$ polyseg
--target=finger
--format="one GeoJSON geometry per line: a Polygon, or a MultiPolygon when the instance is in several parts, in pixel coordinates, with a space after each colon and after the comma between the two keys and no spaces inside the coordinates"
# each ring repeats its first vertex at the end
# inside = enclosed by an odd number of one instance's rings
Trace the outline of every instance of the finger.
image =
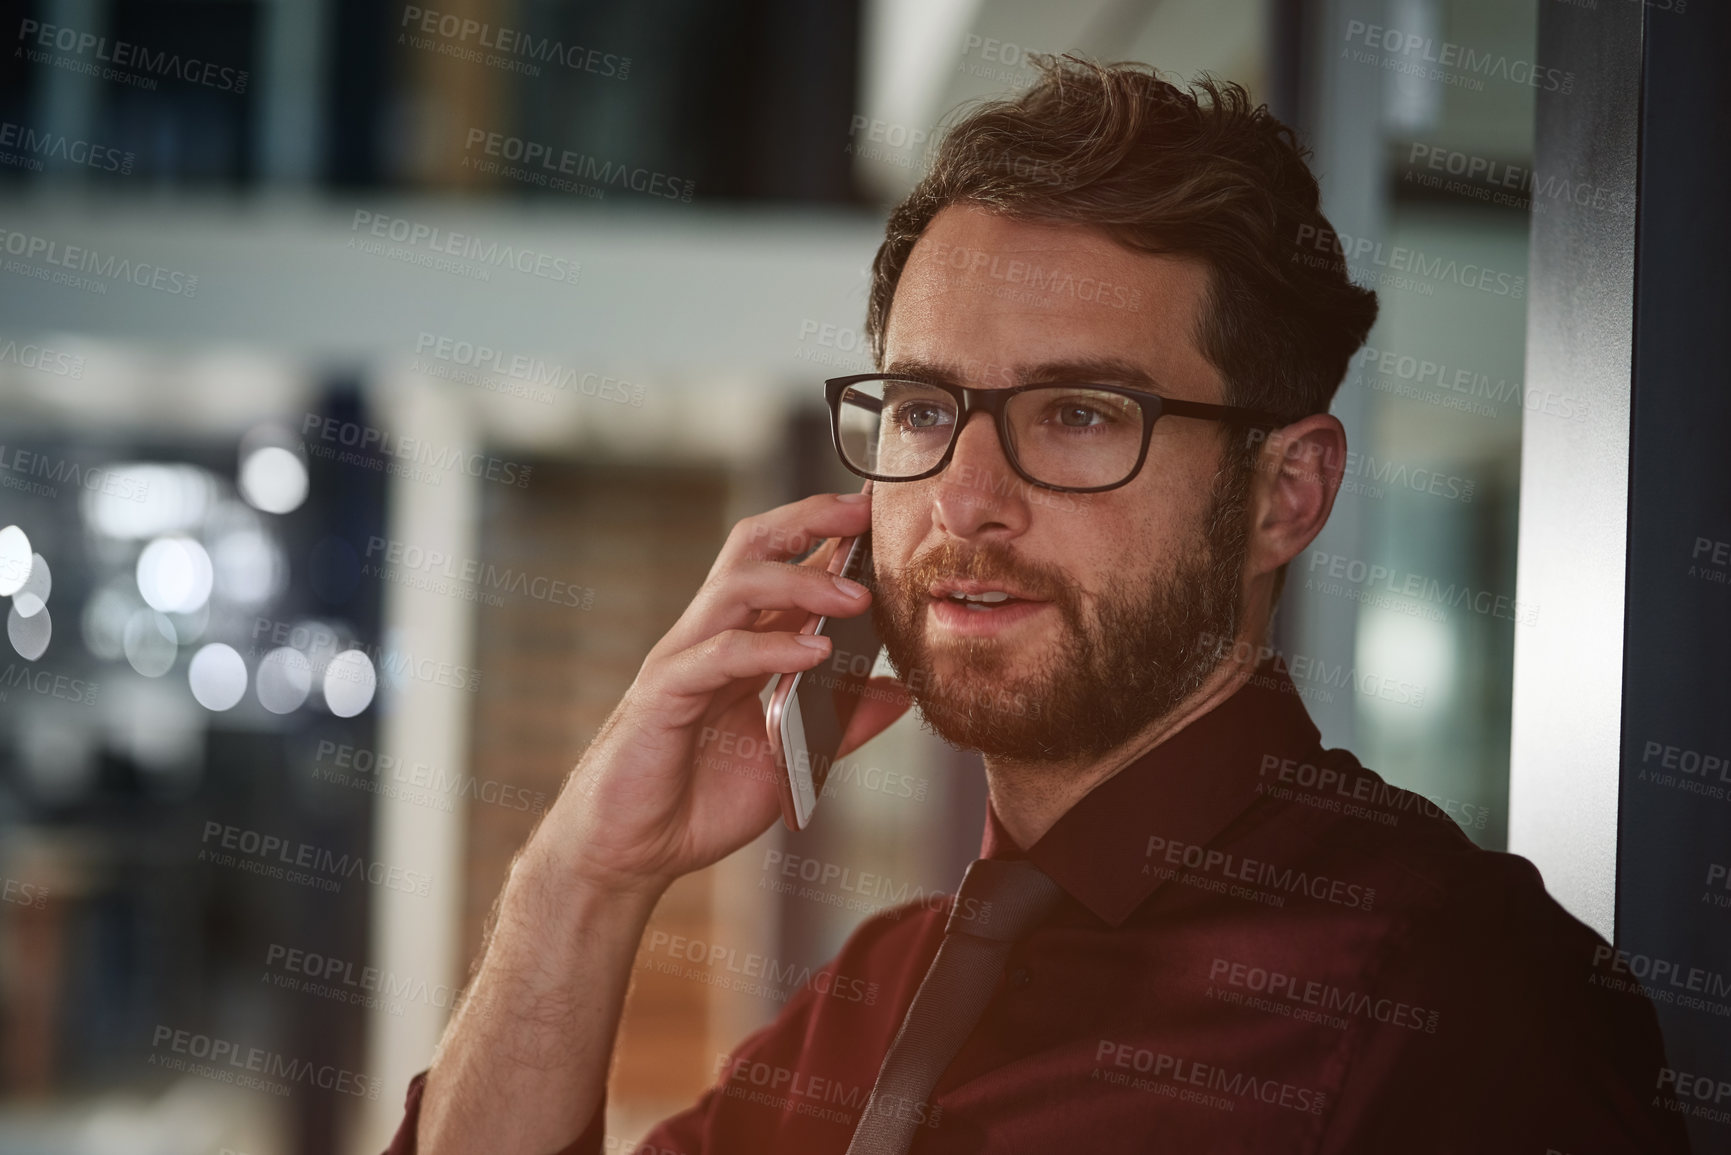
{"type": "Polygon", "coordinates": [[[743,519],[735,525],[721,555],[731,561],[746,559],[783,561],[801,555],[823,539],[856,536],[870,530],[871,520],[869,496],[858,494],[820,494],[743,519]]]}
{"type": "Polygon", "coordinates": [[[666,643],[675,650],[692,646],[705,637],[730,629],[749,628],[798,632],[812,614],[846,618],[862,613],[870,606],[871,596],[865,585],[832,575],[818,568],[763,561],[749,561],[725,569],[703,588],[667,636],[666,643]],[[788,616],[775,618],[771,626],[762,615],[786,612],[788,616]]]}
{"type": "Polygon", "coordinates": [[[716,634],[668,658],[657,679],[664,692],[687,697],[709,696],[742,679],[762,680],[773,674],[788,674],[812,668],[828,656],[831,644],[828,638],[784,632],[760,633],[743,629],[729,629],[716,634]]]}

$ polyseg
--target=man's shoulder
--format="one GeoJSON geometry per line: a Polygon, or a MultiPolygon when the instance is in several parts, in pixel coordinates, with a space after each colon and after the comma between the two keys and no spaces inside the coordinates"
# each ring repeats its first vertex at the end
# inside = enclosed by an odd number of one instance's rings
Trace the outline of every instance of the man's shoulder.
{"type": "Polygon", "coordinates": [[[1467,832],[1487,810],[1394,786],[1345,752],[1331,751],[1329,759],[1362,802],[1318,819],[1316,837],[1335,853],[1385,882],[1378,892],[1378,907],[1400,927],[1402,938],[1421,945],[1438,970],[1449,970],[1461,981],[1490,976],[1512,988],[1542,987],[1553,1001],[1568,992],[1584,993],[1592,988],[1594,972],[1612,952],[1605,939],[1569,911],[1548,891],[1539,868],[1524,855],[1480,847],[1467,832]]]}
{"type": "MultiPolygon", "coordinates": [[[[1374,785],[1359,787],[1380,805],[1375,816],[1306,807],[1304,839],[1338,871],[1361,871],[1379,881],[1375,909],[1384,929],[1359,962],[1371,986],[1424,1006],[1436,1033],[1361,1035],[1356,1081],[1342,1096],[1360,1110],[1407,1087],[1445,1088],[1471,1142],[1495,1150],[1588,1150],[1607,1138],[1620,1150],[1681,1151],[1676,1125],[1647,1107],[1665,1058],[1654,1006],[1639,986],[1616,981],[1611,945],[1549,894],[1538,866],[1522,855],[1480,847],[1463,828],[1458,814],[1365,770],[1374,785]]],[[[1353,783],[1358,763],[1348,756],[1325,759],[1353,783]]]]}
{"type": "Polygon", "coordinates": [[[1441,923],[1452,940],[1463,944],[1519,941],[1530,948],[1576,955],[1604,941],[1551,896],[1537,867],[1523,855],[1480,847],[1471,835],[1489,829],[1492,813],[1483,803],[1463,802],[1394,785],[1344,751],[1330,749],[1315,759],[1316,769],[1301,785],[1294,776],[1284,797],[1309,846],[1343,874],[1378,879],[1378,908],[1411,923],[1441,923]]]}
{"type": "Polygon", "coordinates": [[[1395,785],[1345,750],[1329,749],[1308,761],[1294,763],[1265,776],[1263,792],[1291,804],[1288,813],[1309,828],[1308,836],[1373,858],[1402,872],[1421,888],[1435,890],[1465,872],[1521,869],[1511,864],[1498,864],[1478,856],[1486,854],[1467,832],[1487,829],[1490,816],[1489,808],[1395,785]]]}

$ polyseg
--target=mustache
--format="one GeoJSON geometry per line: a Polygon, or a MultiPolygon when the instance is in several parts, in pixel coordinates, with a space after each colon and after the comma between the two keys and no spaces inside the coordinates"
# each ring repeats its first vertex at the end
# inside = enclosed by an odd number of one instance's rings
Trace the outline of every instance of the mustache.
{"type": "Polygon", "coordinates": [[[1001,544],[971,545],[947,540],[915,555],[904,569],[892,576],[896,584],[911,597],[924,597],[929,585],[947,579],[961,579],[985,582],[1000,581],[1024,591],[1032,597],[1064,606],[1074,606],[1079,601],[1080,591],[1077,583],[1058,567],[1026,559],[1001,544]]]}

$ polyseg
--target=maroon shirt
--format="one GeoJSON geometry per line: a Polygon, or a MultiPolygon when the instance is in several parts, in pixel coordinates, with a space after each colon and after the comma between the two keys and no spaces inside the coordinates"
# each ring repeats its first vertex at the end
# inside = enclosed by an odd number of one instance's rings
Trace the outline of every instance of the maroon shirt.
{"type": "MultiPolygon", "coordinates": [[[[1615,984],[1605,941],[1551,900],[1527,859],[1478,849],[1453,821],[1421,796],[1389,786],[1344,751],[1325,749],[1284,668],[1273,664],[1227,701],[1094,789],[1024,853],[988,810],[983,857],[1029,857],[1067,892],[1058,913],[1014,947],[994,1000],[935,1088],[911,1151],[920,1155],[1072,1151],[1387,1153],[1665,1153],[1689,1151],[1680,1120],[1655,1104],[1663,1047],[1650,1001],[1615,984]]],[[[915,903],[871,916],[770,1025],[746,1038],[695,1105],[658,1125],[635,1150],[647,1155],[774,1152],[842,1155],[891,1041],[939,945],[948,910],[915,903]],[[879,984],[871,1005],[847,997],[854,983],[879,984]]],[[[411,1153],[422,1081],[416,1077],[392,1154],[411,1153]]],[[[602,1108],[585,1134],[560,1154],[603,1151],[602,1108]]]]}

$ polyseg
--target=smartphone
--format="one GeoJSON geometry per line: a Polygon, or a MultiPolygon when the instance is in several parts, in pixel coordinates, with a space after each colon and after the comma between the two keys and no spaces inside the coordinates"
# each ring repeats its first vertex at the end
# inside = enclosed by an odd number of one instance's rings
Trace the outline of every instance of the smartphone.
{"type": "MultiPolygon", "coordinates": [[[[832,641],[831,652],[819,666],[798,673],[777,675],[769,684],[766,718],[768,740],[778,768],[783,821],[790,830],[802,831],[809,823],[852,716],[861,701],[882,645],[868,610],[847,619],[813,614],[800,632],[828,636],[832,641]]],[[[870,533],[840,540],[828,570],[870,586],[873,576],[870,533]]]]}

